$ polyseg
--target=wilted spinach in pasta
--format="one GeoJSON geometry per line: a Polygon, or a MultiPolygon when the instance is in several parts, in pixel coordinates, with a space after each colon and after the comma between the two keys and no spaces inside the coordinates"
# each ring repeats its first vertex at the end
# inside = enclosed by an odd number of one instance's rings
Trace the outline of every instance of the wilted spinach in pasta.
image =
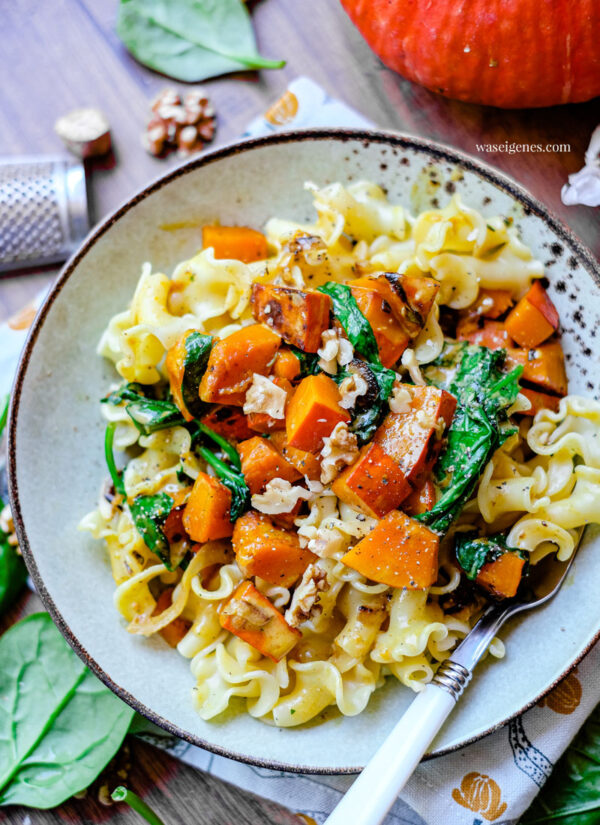
{"type": "MultiPolygon", "coordinates": [[[[348,716],[361,712],[385,676],[417,690],[432,677],[437,666],[468,631],[489,599],[513,599],[531,567],[550,551],[567,560],[583,525],[600,521],[600,403],[568,394],[556,307],[540,281],[544,269],[501,216],[483,216],[454,197],[447,206],[412,217],[372,183],[362,182],[345,187],[338,183],[320,189],[310,184],[319,218],[309,228],[275,217],[260,232],[242,226],[207,230],[203,249],[167,276],[145,265],[130,307],[110,321],[99,347],[125,383],[109,392],[102,407],[107,422],[106,456],[110,475],[98,508],[81,525],[106,543],[117,588],[115,602],[131,633],[160,635],[191,662],[195,706],[204,719],[224,712],[233,696],[244,696],[250,714],[285,727],[304,723],[332,704],[348,716]]],[[[497,640],[490,651],[500,657],[504,648],[497,640]]]]}

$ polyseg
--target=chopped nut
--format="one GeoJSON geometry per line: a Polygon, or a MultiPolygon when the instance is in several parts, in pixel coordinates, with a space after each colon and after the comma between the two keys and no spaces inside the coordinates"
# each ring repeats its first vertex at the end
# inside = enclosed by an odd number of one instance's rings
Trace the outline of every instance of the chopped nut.
{"type": "Polygon", "coordinates": [[[247,391],[243,408],[244,414],[255,413],[265,413],[276,419],[284,419],[285,415],[285,406],[287,398],[287,392],[268,378],[254,372],[252,383],[247,391]]]}
{"type": "Polygon", "coordinates": [[[324,445],[321,452],[322,459],[321,466],[321,475],[320,479],[323,484],[327,484],[335,479],[343,467],[352,463],[358,454],[358,445],[356,435],[349,432],[347,424],[339,421],[329,437],[324,437],[324,445]]]}
{"type": "Polygon", "coordinates": [[[147,125],[142,141],[144,148],[153,156],[164,156],[169,150],[177,148],[179,156],[186,156],[201,150],[205,142],[211,141],[215,133],[215,109],[201,89],[187,91],[183,100],[176,90],[168,88],[160,93],[150,106],[154,116],[147,125]]]}

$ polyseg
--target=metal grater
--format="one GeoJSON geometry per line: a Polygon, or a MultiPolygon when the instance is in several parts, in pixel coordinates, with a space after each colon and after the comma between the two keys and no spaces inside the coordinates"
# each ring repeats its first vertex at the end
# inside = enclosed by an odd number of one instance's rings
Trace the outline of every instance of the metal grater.
{"type": "Polygon", "coordinates": [[[0,158],[0,272],[48,264],[66,260],[86,235],[89,228],[85,174],[84,166],[78,161],[56,156],[0,158]]]}

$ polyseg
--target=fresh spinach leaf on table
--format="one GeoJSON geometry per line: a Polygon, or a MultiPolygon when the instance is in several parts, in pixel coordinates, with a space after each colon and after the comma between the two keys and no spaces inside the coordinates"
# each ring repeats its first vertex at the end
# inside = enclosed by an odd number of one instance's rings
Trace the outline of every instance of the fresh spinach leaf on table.
{"type": "Polygon", "coordinates": [[[356,301],[350,289],[347,285],[334,282],[328,282],[317,289],[331,298],[335,317],[339,320],[355,350],[365,358],[368,362],[381,366],[378,347],[372,327],[360,310],[356,301]]]}
{"type": "Polygon", "coordinates": [[[250,16],[242,0],[120,0],[117,24],[117,34],[134,57],[146,66],[182,81],[194,82],[227,73],[260,68],[281,68],[286,61],[265,59],[258,53],[250,16]]]}
{"type": "Polygon", "coordinates": [[[66,643],[46,613],[39,613],[28,617],[12,627],[0,639],[0,696],[4,697],[0,705],[0,805],[21,805],[45,809],[59,805],[74,794],[86,789],[112,758],[122,743],[134,713],[93,675],[66,643]]]}
{"type": "MultiPolygon", "coordinates": [[[[0,528],[0,616],[15,602],[27,579],[27,570],[23,560],[14,546],[9,543],[9,536],[0,528]]],[[[4,506],[2,499],[0,499],[0,511],[4,506]]]]}
{"type": "Polygon", "coordinates": [[[443,491],[442,496],[430,511],[415,517],[440,533],[445,533],[469,499],[484,468],[493,454],[515,430],[508,421],[507,409],[514,403],[519,391],[518,380],[522,372],[522,366],[517,367],[507,374],[501,370],[506,354],[504,350],[493,350],[475,345],[470,345],[459,350],[460,361],[455,375],[448,385],[448,389],[458,400],[456,411],[448,434],[446,448],[435,466],[434,471],[443,491]]]}
{"type": "Polygon", "coordinates": [[[530,807],[525,813],[520,821],[519,825],[596,825],[600,822],[600,704],[590,716],[565,753],[557,763],[550,777],[530,807]]]}

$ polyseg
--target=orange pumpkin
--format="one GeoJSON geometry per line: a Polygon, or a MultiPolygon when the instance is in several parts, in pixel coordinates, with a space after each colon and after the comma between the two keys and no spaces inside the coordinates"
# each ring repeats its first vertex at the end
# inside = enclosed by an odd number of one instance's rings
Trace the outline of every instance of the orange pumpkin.
{"type": "Polygon", "coordinates": [[[452,2],[420,0],[342,0],[342,4],[371,47],[388,67],[435,92],[465,101],[507,108],[539,107],[587,100],[600,94],[600,50],[597,45],[600,26],[600,0],[544,0],[456,0],[452,2]]]}

